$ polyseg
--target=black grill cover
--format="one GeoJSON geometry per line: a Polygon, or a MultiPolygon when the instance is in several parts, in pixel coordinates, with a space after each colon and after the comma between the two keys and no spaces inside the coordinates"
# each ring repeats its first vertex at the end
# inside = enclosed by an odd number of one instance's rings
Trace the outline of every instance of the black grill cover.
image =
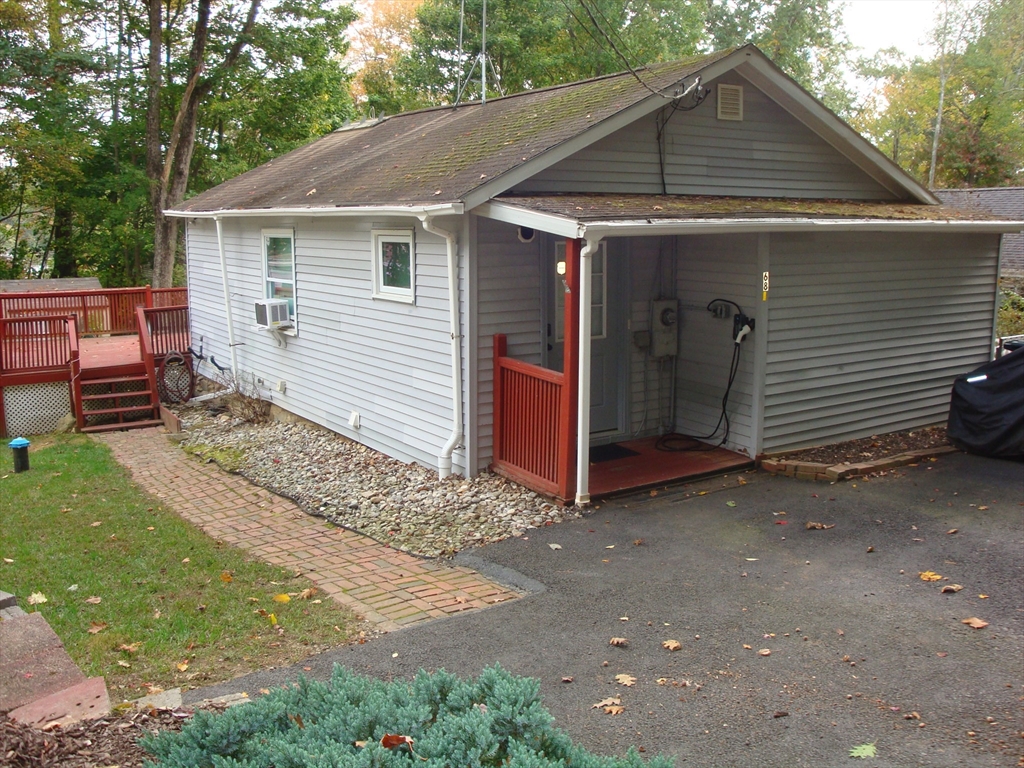
{"type": "Polygon", "coordinates": [[[948,437],[955,446],[963,450],[985,456],[1004,458],[1024,458],[1024,347],[981,366],[969,374],[959,376],[954,380],[948,424],[948,437]]]}

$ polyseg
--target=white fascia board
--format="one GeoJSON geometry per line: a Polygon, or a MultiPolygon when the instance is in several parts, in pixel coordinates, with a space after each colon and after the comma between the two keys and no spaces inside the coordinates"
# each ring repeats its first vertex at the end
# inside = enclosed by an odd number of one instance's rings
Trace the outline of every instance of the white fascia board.
{"type": "Polygon", "coordinates": [[[194,212],[171,210],[164,210],[165,216],[192,219],[260,218],[286,216],[315,217],[403,216],[418,217],[424,215],[432,216],[459,215],[466,209],[462,202],[431,205],[393,206],[360,206],[327,208],[323,207],[307,207],[252,209],[227,209],[215,211],[194,212]]]}
{"type": "MultiPolygon", "coordinates": [[[[463,196],[467,209],[475,208],[560,161],[623,128],[643,117],[656,111],[669,102],[666,98],[652,94],[628,108],[612,115],[578,134],[501,174],[463,196]]],[[[706,83],[733,69],[744,60],[745,48],[740,50],[688,76],[684,80],[700,76],[702,83],[706,83]]]]}
{"type": "Polygon", "coordinates": [[[1024,221],[909,221],[866,219],[825,219],[762,218],[745,220],[725,219],[698,219],[651,221],[598,221],[579,224],[576,237],[585,238],[702,234],[769,233],[827,231],[934,232],[1000,234],[1024,232],[1024,221]]]}
{"type": "Polygon", "coordinates": [[[498,202],[489,202],[476,207],[470,212],[487,218],[548,233],[557,236],[569,238],[575,238],[579,236],[579,225],[575,219],[534,211],[511,205],[498,202]]]}
{"type": "Polygon", "coordinates": [[[765,57],[754,51],[747,51],[744,66],[738,67],[736,71],[747,79],[858,167],[895,194],[908,193],[920,202],[930,204],[940,204],[939,200],[928,190],[917,182],[872,144],[787,76],[765,57]]]}

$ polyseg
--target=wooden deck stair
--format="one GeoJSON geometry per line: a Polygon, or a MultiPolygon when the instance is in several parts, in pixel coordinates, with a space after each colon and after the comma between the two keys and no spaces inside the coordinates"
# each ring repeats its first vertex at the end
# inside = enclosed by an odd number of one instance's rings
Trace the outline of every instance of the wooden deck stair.
{"type": "Polygon", "coordinates": [[[148,374],[144,371],[136,374],[127,374],[110,378],[82,379],[82,394],[78,401],[76,417],[81,432],[101,432],[155,426],[162,424],[157,393],[150,387],[148,374]]]}

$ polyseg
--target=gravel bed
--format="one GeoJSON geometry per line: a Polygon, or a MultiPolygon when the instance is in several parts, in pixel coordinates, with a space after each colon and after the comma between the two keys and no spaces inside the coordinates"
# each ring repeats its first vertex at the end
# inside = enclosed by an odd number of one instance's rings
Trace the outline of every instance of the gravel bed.
{"type": "Polygon", "coordinates": [[[535,493],[489,472],[470,479],[455,476],[439,481],[436,470],[401,462],[321,428],[301,423],[248,424],[225,413],[217,414],[205,407],[189,406],[178,411],[185,434],[182,444],[192,453],[218,462],[260,486],[291,499],[309,513],[364,534],[400,550],[427,557],[450,557],[463,549],[525,534],[528,530],[582,515],[578,508],[556,506],[535,493]]]}

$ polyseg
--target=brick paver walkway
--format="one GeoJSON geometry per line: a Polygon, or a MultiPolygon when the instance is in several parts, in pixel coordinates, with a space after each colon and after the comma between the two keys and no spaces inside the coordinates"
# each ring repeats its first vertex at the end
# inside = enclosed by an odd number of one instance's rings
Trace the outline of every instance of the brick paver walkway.
{"type": "Polygon", "coordinates": [[[335,526],[304,513],[297,505],[214,465],[191,458],[167,437],[162,428],[100,434],[95,437],[110,447],[115,458],[129,469],[136,483],[212,537],[248,551],[264,561],[301,571],[328,595],[386,631],[515,598],[518,594],[466,568],[423,560],[385,546],[369,538],[335,526]]]}

